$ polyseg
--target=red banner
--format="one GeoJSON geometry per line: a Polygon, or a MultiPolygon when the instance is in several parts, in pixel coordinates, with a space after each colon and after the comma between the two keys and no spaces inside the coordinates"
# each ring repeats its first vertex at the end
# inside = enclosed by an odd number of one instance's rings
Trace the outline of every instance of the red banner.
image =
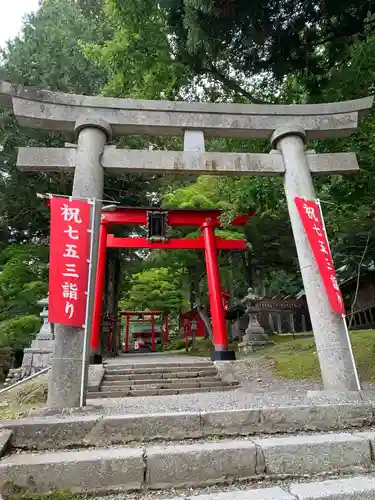
{"type": "Polygon", "coordinates": [[[337,280],[332,257],[319,205],[316,201],[296,197],[295,202],[317,263],[331,306],[333,311],[341,314],[345,314],[344,304],[340,289],[337,280]]]}
{"type": "Polygon", "coordinates": [[[48,316],[49,322],[64,325],[82,327],[85,322],[88,280],[90,243],[90,224],[91,206],[87,201],[77,200],[71,200],[64,198],[56,197],[50,199],[50,214],[51,218],[50,243],[49,288],[49,312],[48,316]]]}

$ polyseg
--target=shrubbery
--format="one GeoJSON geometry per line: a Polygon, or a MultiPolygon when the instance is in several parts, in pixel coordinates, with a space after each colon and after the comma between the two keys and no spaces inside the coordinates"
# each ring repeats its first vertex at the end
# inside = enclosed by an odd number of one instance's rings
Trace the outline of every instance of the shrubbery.
{"type": "Polygon", "coordinates": [[[5,320],[0,322],[0,349],[3,348],[8,349],[14,352],[21,350],[29,346],[32,339],[41,326],[41,320],[38,316],[32,315],[28,315],[24,316],[21,316],[17,318],[5,320]]]}

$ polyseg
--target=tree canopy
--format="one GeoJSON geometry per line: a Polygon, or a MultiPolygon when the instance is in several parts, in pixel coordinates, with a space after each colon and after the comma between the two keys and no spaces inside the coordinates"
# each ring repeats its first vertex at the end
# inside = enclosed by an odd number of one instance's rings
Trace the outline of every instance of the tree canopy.
{"type": "MultiPolygon", "coordinates": [[[[134,0],[130,2],[121,0],[43,0],[37,12],[27,17],[20,35],[8,43],[1,55],[0,73],[10,81],[59,91],[133,98],[252,103],[309,103],[352,99],[373,93],[375,77],[375,0],[328,0],[134,0]]],[[[290,295],[302,287],[281,178],[150,175],[130,174],[118,180],[106,177],[105,198],[125,205],[191,208],[219,208],[223,210],[222,238],[243,237],[247,240],[247,251],[220,255],[223,286],[239,299],[251,284],[271,295],[290,295]],[[244,231],[227,225],[234,215],[255,211],[244,231]]],[[[68,174],[19,173],[15,166],[17,145],[61,146],[65,141],[60,135],[20,129],[6,110],[0,110],[0,213],[3,269],[0,278],[0,319],[9,319],[5,314],[34,314],[30,304],[46,285],[46,271],[39,268],[38,259],[33,253],[31,268],[24,254],[7,250],[10,245],[34,245],[45,249],[48,244],[48,212],[36,197],[36,192],[70,194],[72,179],[68,174]]],[[[337,268],[343,275],[358,271],[359,262],[366,266],[375,261],[375,229],[373,221],[375,212],[375,115],[372,111],[353,136],[347,139],[314,142],[308,146],[320,152],[355,151],[362,171],[354,176],[333,176],[315,179],[317,194],[321,200],[337,268]]],[[[154,307],[165,304],[174,310],[187,303],[207,307],[204,259],[202,252],[171,252],[138,253],[133,260],[124,252],[126,282],[122,288],[127,307],[154,307]]],[[[265,141],[216,140],[205,141],[207,151],[269,152],[271,146],[265,141]]],[[[116,142],[119,146],[142,149],[183,149],[180,138],[126,137],[116,142]]],[[[174,232],[179,236],[188,236],[190,230],[174,232]]]]}

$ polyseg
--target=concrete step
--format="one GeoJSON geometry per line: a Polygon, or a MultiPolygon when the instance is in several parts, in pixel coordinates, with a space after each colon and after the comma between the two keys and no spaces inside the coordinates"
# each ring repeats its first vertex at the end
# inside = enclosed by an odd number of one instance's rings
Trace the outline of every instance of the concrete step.
{"type": "Polygon", "coordinates": [[[371,448],[375,442],[375,432],[359,432],[355,433],[337,433],[280,437],[226,439],[222,440],[152,446],[99,448],[74,451],[59,450],[54,452],[20,453],[4,456],[0,462],[0,493],[9,482],[15,487],[29,488],[31,477],[34,492],[39,493],[66,490],[74,492],[101,492],[117,490],[166,489],[226,482],[236,479],[256,479],[260,476],[271,479],[284,478],[302,479],[308,476],[312,478],[325,474],[375,471],[371,448]]]}
{"type": "MultiPolygon", "coordinates": [[[[94,413],[39,417],[32,417],[0,422],[0,436],[5,436],[12,449],[19,450],[55,450],[61,448],[78,448],[82,446],[92,446],[97,447],[124,444],[135,441],[198,439],[215,436],[225,438],[237,436],[272,435],[282,433],[287,435],[310,432],[328,432],[349,429],[367,428],[373,430],[370,426],[375,426],[375,416],[373,403],[346,403],[276,406],[241,409],[230,409],[217,411],[181,411],[164,413],[105,415],[94,413]],[[9,442],[9,430],[11,435],[9,442]]],[[[98,397],[102,397],[102,393],[97,393],[98,397]]]]}
{"type": "Polygon", "coordinates": [[[121,398],[126,397],[157,396],[183,394],[188,394],[202,392],[217,392],[233,390],[235,386],[225,385],[213,385],[215,386],[195,387],[179,387],[159,388],[151,387],[143,388],[144,386],[134,388],[126,387],[122,387],[117,389],[105,390],[100,389],[99,393],[94,391],[89,393],[89,399],[106,398],[121,398]]]}
{"type": "MultiPolygon", "coordinates": [[[[294,483],[273,487],[244,489],[240,490],[231,488],[227,491],[219,492],[216,491],[208,494],[196,495],[190,490],[189,495],[189,500],[329,500],[369,500],[375,498],[375,475],[369,475],[323,480],[316,482],[308,482],[294,483]]],[[[182,497],[174,497],[167,500],[182,500],[182,497]]]]}
{"type": "Polygon", "coordinates": [[[104,377],[102,384],[115,386],[122,385],[131,385],[154,384],[162,384],[168,386],[173,383],[185,382],[188,383],[199,383],[199,381],[220,381],[221,379],[218,375],[210,377],[197,377],[184,379],[182,378],[167,378],[167,379],[159,377],[151,378],[134,379],[126,378],[119,380],[108,378],[104,377]]]}
{"type": "MultiPolygon", "coordinates": [[[[220,381],[200,382],[196,381],[187,381],[181,380],[176,383],[172,384],[152,383],[145,384],[131,385],[122,385],[102,384],[100,387],[100,392],[132,391],[149,390],[159,390],[163,389],[170,390],[177,390],[187,388],[200,388],[198,387],[207,388],[229,386],[227,383],[220,381]]],[[[235,387],[234,385],[230,385],[230,387],[235,387]]]]}
{"type": "Polygon", "coordinates": [[[160,388],[169,388],[177,386],[185,387],[183,386],[196,387],[208,385],[219,385],[223,383],[220,378],[216,377],[197,377],[199,378],[181,379],[177,378],[173,379],[155,379],[135,380],[137,381],[129,380],[125,380],[121,381],[104,379],[100,387],[119,387],[124,386],[133,387],[153,385],[157,386],[160,388]]]}
{"type": "Polygon", "coordinates": [[[184,371],[184,372],[216,369],[215,365],[212,364],[208,365],[203,365],[198,364],[194,365],[177,366],[173,365],[153,365],[138,367],[130,367],[126,365],[121,366],[117,367],[107,366],[104,367],[105,371],[110,373],[115,372],[123,372],[126,374],[138,373],[167,372],[172,372],[170,371],[179,372],[184,371]]]}
{"type": "Polygon", "coordinates": [[[217,375],[217,371],[214,367],[213,369],[202,369],[198,371],[160,371],[156,370],[145,373],[128,373],[124,371],[117,371],[119,372],[112,371],[108,372],[105,370],[104,379],[109,380],[137,380],[159,378],[169,379],[170,378],[185,378],[208,377],[212,377],[217,375]]]}
{"type": "Polygon", "coordinates": [[[106,370],[110,371],[115,370],[145,370],[149,371],[155,369],[155,368],[163,370],[172,369],[182,369],[186,370],[202,368],[211,368],[215,366],[212,361],[198,361],[200,362],[182,363],[174,363],[166,362],[154,363],[126,364],[118,364],[108,363],[104,362],[104,366],[106,370]]]}

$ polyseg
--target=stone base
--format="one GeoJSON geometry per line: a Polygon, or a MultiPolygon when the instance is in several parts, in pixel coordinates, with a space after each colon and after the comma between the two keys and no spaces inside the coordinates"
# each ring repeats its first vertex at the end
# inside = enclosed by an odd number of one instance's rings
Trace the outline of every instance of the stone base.
{"type": "Polygon", "coordinates": [[[235,356],[235,352],[233,351],[214,351],[211,357],[212,361],[232,361],[236,359],[235,356]]]}
{"type": "Polygon", "coordinates": [[[266,341],[252,341],[250,342],[243,342],[239,344],[239,352],[243,354],[247,354],[253,352],[254,352],[267,345],[269,343],[266,341]]]}
{"type": "Polygon", "coordinates": [[[90,354],[90,358],[89,363],[90,361],[90,365],[101,365],[103,362],[103,357],[101,354],[93,353],[95,354],[90,354]]]}
{"type": "Polygon", "coordinates": [[[52,350],[47,349],[43,348],[35,348],[34,347],[30,348],[24,349],[24,355],[22,363],[22,367],[33,367],[39,370],[46,367],[50,365],[52,361],[52,350]]]}

